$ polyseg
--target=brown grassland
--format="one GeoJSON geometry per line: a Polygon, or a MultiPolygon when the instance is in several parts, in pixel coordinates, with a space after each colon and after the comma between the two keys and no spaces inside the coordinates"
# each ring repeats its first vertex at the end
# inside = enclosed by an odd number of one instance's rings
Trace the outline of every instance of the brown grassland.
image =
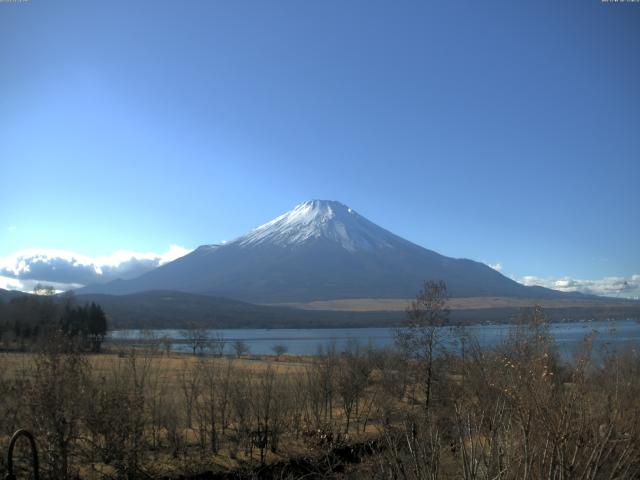
{"type": "MultiPolygon", "coordinates": [[[[451,310],[475,310],[505,308],[525,308],[539,306],[548,309],[559,308],[563,309],[572,308],[609,308],[614,309],[625,305],[625,301],[617,300],[593,298],[577,299],[578,298],[552,299],[517,298],[509,297],[459,297],[448,299],[446,303],[451,310]]],[[[286,303],[277,305],[288,306],[308,310],[372,312],[378,311],[403,312],[408,308],[413,299],[405,298],[358,298],[354,299],[344,299],[315,301],[304,303],[286,303]]]]}

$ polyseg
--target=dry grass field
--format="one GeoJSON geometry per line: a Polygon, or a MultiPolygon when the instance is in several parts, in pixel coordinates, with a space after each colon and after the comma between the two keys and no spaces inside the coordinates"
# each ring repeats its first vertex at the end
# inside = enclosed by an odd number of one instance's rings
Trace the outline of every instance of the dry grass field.
{"type": "MultiPolygon", "coordinates": [[[[578,299],[574,298],[560,299],[544,299],[501,297],[466,297],[462,298],[452,298],[447,301],[447,306],[453,310],[468,310],[506,308],[525,308],[537,305],[545,309],[562,308],[594,308],[619,307],[622,302],[611,299],[578,299]]],[[[405,311],[410,305],[413,299],[405,298],[360,298],[358,299],[343,299],[316,301],[305,303],[295,303],[277,304],[283,306],[288,306],[307,310],[368,312],[383,311],[405,311]]]]}
{"type": "MultiPolygon", "coordinates": [[[[49,475],[78,475],[82,478],[130,477],[131,469],[155,476],[191,474],[209,470],[230,470],[280,461],[332,447],[335,440],[368,438],[378,431],[374,422],[360,424],[363,413],[352,415],[349,436],[344,433],[344,410],[335,393],[321,392],[318,365],[312,357],[275,356],[234,358],[167,353],[156,350],[123,347],[99,354],[0,353],[0,383],[5,394],[0,401],[1,428],[0,447],[4,451],[10,432],[25,427],[35,431],[41,448],[48,442],[56,443],[56,430],[69,430],[70,441],[60,443],[57,448],[72,451],[64,465],[60,465],[60,454],[49,458],[49,475]],[[38,424],[43,415],[47,417],[49,425],[38,424]],[[61,412],[63,425],[54,425],[61,412]],[[315,389],[316,398],[310,402],[309,393],[315,389]],[[126,433],[123,438],[118,438],[120,430],[126,433]],[[51,399],[52,392],[61,396],[51,399]]],[[[336,356],[327,367],[335,375],[338,360],[336,356]]],[[[367,414],[371,415],[372,405],[369,401],[367,414]]],[[[0,460],[0,476],[4,464],[0,460]]]]}

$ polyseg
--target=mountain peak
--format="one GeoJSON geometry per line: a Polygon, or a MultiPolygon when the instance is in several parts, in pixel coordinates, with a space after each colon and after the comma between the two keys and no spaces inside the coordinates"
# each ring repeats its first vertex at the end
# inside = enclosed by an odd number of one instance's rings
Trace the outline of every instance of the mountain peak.
{"type": "Polygon", "coordinates": [[[153,290],[173,290],[226,297],[261,303],[301,302],[353,298],[411,298],[427,278],[446,280],[451,296],[505,296],[524,297],[534,295],[539,298],[561,294],[543,289],[535,290],[517,283],[485,265],[474,261],[446,257],[405,240],[378,226],[340,202],[324,200],[309,200],[243,236],[222,245],[204,246],[189,254],[132,280],[109,284],[93,290],[119,294],[153,290]]]}
{"type": "Polygon", "coordinates": [[[349,207],[337,201],[327,200],[309,200],[296,206],[291,210],[260,226],[246,235],[232,242],[241,246],[247,246],[261,244],[271,244],[283,247],[287,247],[299,245],[313,241],[326,241],[338,244],[348,251],[367,250],[392,247],[399,238],[379,227],[357,213],[349,207]]]}
{"type": "Polygon", "coordinates": [[[286,215],[290,214],[297,217],[301,220],[306,221],[313,221],[324,222],[337,217],[347,216],[355,213],[351,208],[337,201],[329,200],[320,200],[314,199],[302,203],[296,206],[290,211],[285,214],[286,215]]]}
{"type": "Polygon", "coordinates": [[[294,210],[300,208],[325,209],[351,210],[349,207],[338,201],[332,200],[313,199],[304,202],[294,207],[294,210]]]}
{"type": "Polygon", "coordinates": [[[333,218],[340,217],[347,217],[355,212],[349,207],[337,201],[331,200],[325,200],[313,199],[296,205],[293,209],[283,215],[289,215],[295,217],[299,220],[309,222],[313,221],[320,222],[325,222],[333,218]]]}

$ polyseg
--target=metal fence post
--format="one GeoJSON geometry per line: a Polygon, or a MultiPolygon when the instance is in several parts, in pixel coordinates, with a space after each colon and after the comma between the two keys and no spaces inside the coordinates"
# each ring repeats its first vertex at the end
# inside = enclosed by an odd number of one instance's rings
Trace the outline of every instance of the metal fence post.
{"type": "Polygon", "coordinates": [[[18,439],[22,436],[27,438],[31,447],[33,476],[34,480],[39,480],[39,469],[37,449],[34,436],[29,431],[21,429],[14,433],[10,440],[8,449],[7,462],[8,473],[5,478],[5,480],[16,480],[16,478],[13,469],[13,450],[18,439]]]}

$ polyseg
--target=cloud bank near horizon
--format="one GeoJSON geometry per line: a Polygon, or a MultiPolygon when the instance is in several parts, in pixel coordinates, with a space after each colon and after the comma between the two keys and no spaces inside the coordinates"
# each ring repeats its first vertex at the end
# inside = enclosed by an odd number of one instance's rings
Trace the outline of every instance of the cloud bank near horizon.
{"type": "Polygon", "coordinates": [[[59,291],[63,291],[80,288],[87,285],[98,283],[105,283],[113,280],[134,278],[162,265],[188,254],[193,250],[172,244],[165,253],[146,253],[123,250],[119,250],[107,256],[92,257],[64,250],[46,249],[29,249],[20,251],[5,257],[0,257],[0,288],[11,290],[31,291],[38,283],[50,285],[59,291]]]}
{"type": "Polygon", "coordinates": [[[549,277],[525,276],[515,280],[525,285],[530,286],[537,285],[565,292],[578,292],[586,294],[615,297],[633,298],[638,299],[640,296],[640,274],[635,274],[628,277],[612,276],[594,280],[576,279],[568,276],[560,277],[549,277]]]}
{"type": "Polygon", "coordinates": [[[622,276],[609,276],[598,279],[579,279],[568,276],[555,277],[551,276],[547,277],[543,277],[532,275],[526,275],[520,277],[504,273],[503,266],[501,262],[492,263],[488,262],[484,262],[486,265],[495,270],[506,275],[513,280],[526,286],[539,286],[565,292],[576,292],[591,295],[626,298],[633,299],[640,299],[640,274],[635,274],[626,277],[622,276]]]}

